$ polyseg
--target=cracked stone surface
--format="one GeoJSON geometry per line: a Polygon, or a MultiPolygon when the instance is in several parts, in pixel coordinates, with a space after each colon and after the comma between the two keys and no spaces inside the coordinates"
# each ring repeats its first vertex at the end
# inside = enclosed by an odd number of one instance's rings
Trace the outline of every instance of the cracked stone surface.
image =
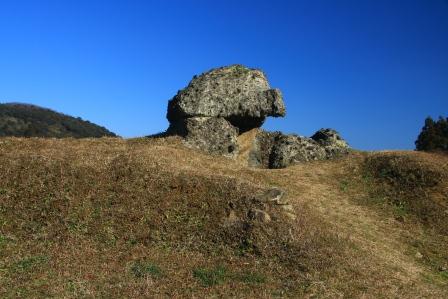
{"type": "Polygon", "coordinates": [[[253,143],[248,162],[249,166],[263,168],[284,168],[294,164],[317,160],[324,160],[333,158],[345,154],[349,153],[349,146],[334,129],[321,129],[310,138],[293,134],[286,135],[280,132],[268,132],[261,130],[258,132],[253,143]]]}
{"type": "Polygon", "coordinates": [[[180,120],[195,117],[222,117],[229,121],[231,124],[239,129],[240,133],[251,129],[260,127],[268,116],[278,117],[286,115],[286,110],[283,101],[282,95],[279,89],[271,89],[265,75],[261,70],[248,68],[241,65],[230,66],[213,69],[198,76],[194,76],[188,86],[184,89],[179,91],[175,97],[169,101],[168,106],[167,118],[171,124],[180,120]]]}
{"type": "Polygon", "coordinates": [[[168,131],[171,133],[184,137],[184,144],[191,148],[194,148],[202,150],[212,154],[220,155],[232,158],[238,153],[238,141],[237,143],[238,130],[223,118],[207,117],[194,117],[192,118],[188,118],[171,125],[168,131]]]}

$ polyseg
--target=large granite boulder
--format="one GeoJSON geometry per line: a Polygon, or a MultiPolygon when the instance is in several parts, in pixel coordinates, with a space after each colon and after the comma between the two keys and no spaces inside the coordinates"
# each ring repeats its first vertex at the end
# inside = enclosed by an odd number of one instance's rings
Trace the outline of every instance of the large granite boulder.
{"type": "Polygon", "coordinates": [[[238,130],[222,117],[193,117],[191,118],[184,119],[172,124],[168,130],[169,133],[184,137],[184,142],[188,147],[202,150],[212,154],[224,156],[232,158],[238,153],[238,144],[237,140],[238,134],[238,130]]]}
{"type": "Polygon", "coordinates": [[[232,125],[238,128],[240,133],[255,128],[261,127],[266,117],[270,116],[277,117],[285,115],[285,107],[283,102],[282,95],[279,89],[271,89],[264,73],[260,70],[247,68],[241,65],[234,65],[230,66],[213,69],[199,76],[194,76],[188,86],[184,89],[178,92],[176,96],[168,102],[168,107],[167,118],[171,124],[193,117],[222,117],[229,121],[232,125]]]}
{"type": "MultiPolygon", "coordinates": [[[[271,89],[264,73],[260,70],[247,68],[241,65],[233,65],[214,69],[193,78],[187,87],[179,92],[169,101],[167,115],[170,125],[167,131],[168,135],[178,135],[182,137],[185,145],[214,154],[234,158],[239,153],[238,136],[245,131],[260,128],[267,116],[277,117],[286,115],[285,108],[280,90],[276,89],[271,89]]],[[[268,132],[260,130],[257,134],[250,150],[248,164],[253,167],[268,168],[283,168],[296,163],[328,159],[343,153],[347,153],[349,148],[346,142],[333,129],[321,129],[310,138],[296,135],[286,135],[280,132],[268,132]]]]}
{"type": "Polygon", "coordinates": [[[263,130],[259,131],[254,139],[251,151],[249,154],[249,166],[263,168],[284,168],[294,164],[316,160],[324,160],[336,157],[348,153],[349,149],[348,145],[335,130],[329,129],[321,129],[310,138],[296,135],[294,134],[286,135],[280,132],[267,132],[263,130]]]}

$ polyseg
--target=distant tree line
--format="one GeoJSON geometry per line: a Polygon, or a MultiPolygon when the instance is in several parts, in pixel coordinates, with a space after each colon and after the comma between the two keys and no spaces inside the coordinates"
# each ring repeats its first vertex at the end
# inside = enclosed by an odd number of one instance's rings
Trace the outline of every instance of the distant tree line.
{"type": "Polygon", "coordinates": [[[53,137],[57,138],[70,137],[78,138],[93,137],[104,137],[102,136],[116,137],[116,135],[105,128],[84,120],[66,115],[47,109],[32,105],[26,104],[11,103],[9,104],[0,104],[0,137],[10,136],[21,137],[53,137]]]}
{"type": "Polygon", "coordinates": [[[427,117],[423,128],[416,141],[415,140],[416,150],[423,151],[448,151],[448,118],[444,118],[440,116],[438,120],[434,121],[431,117],[427,117]]]}

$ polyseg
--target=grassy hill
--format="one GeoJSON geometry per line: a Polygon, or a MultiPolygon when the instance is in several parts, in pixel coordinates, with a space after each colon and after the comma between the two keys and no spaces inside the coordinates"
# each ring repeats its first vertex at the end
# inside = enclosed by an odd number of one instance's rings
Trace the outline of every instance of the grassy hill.
{"type": "Polygon", "coordinates": [[[207,155],[185,148],[176,137],[126,140],[110,138],[92,139],[36,139],[0,138],[0,297],[65,298],[206,298],[210,297],[261,298],[339,298],[444,298],[448,292],[448,193],[448,156],[416,152],[353,153],[339,160],[315,162],[278,170],[247,168],[245,162],[253,131],[240,136],[241,155],[235,160],[207,155]],[[262,200],[260,194],[272,187],[284,188],[289,206],[273,205],[262,200]],[[253,217],[253,211],[265,211],[270,219],[253,217]]]}
{"type": "Polygon", "coordinates": [[[13,103],[0,104],[0,137],[10,136],[21,137],[54,137],[58,138],[69,137],[79,138],[94,137],[116,137],[116,135],[105,128],[84,120],[66,115],[44,108],[29,104],[13,103]]]}

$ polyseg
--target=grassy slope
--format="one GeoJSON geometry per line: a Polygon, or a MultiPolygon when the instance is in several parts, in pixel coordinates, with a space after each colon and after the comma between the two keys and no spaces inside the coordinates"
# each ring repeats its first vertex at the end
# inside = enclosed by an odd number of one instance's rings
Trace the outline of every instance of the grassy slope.
{"type": "MultiPolygon", "coordinates": [[[[391,192],[384,194],[378,190],[383,182],[364,167],[367,155],[358,153],[337,161],[309,163],[280,170],[249,169],[243,163],[252,131],[241,138],[243,153],[236,161],[206,155],[185,148],[175,139],[138,139],[134,140],[106,139],[90,140],[18,139],[14,138],[0,139],[0,297],[129,297],[266,297],[364,297],[368,298],[413,297],[442,298],[447,292],[448,272],[444,271],[447,259],[447,236],[420,219],[418,213],[396,214],[396,205],[385,198],[395,195],[391,192]],[[254,195],[271,186],[284,188],[297,216],[295,220],[289,219],[281,209],[256,200],[254,195]],[[264,223],[248,218],[248,211],[253,208],[264,209],[271,215],[272,222],[264,223]],[[417,250],[423,257],[416,256],[417,250]]],[[[431,159],[446,167],[447,157],[415,153],[404,153],[411,157],[431,159]]],[[[437,200],[446,200],[446,178],[441,178],[437,200]]]]}

